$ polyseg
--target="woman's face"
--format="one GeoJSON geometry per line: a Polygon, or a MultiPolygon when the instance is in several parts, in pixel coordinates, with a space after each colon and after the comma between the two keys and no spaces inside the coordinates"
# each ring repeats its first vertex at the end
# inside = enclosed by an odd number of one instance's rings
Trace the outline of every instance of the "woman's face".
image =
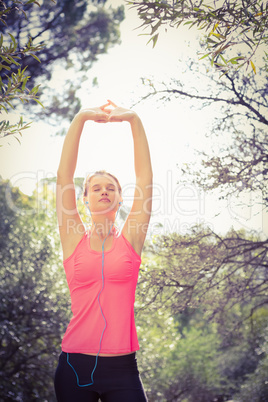
{"type": "Polygon", "coordinates": [[[88,201],[88,205],[92,213],[97,213],[104,214],[112,211],[116,212],[119,206],[119,203],[122,199],[116,181],[111,177],[107,175],[96,175],[91,178],[88,189],[88,194],[86,198],[85,196],[85,201],[88,201]]]}

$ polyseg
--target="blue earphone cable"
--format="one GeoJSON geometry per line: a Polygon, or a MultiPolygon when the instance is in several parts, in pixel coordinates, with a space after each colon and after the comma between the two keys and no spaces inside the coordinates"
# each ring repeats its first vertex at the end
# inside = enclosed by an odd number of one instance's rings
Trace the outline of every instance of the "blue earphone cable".
{"type": "MultiPolygon", "coordinates": [[[[94,384],[94,380],[93,376],[97,366],[98,358],[101,348],[102,341],[105,330],[107,326],[107,322],[102,309],[100,302],[100,296],[104,288],[104,244],[110,233],[112,228],[113,228],[114,224],[113,224],[110,229],[107,235],[102,244],[102,287],[99,293],[97,298],[101,313],[104,320],[104,326],[100,339],[99,344],[99,348],[98,352],[96,356],[95,365],[92,371],[91,376],[91,381],[93,382],[86,384],[80,384],[79,379],[79,377],[75,369],[72,365],[69,360],[69,353],[67,353],[67,362],[73,370],[76,376],[77,381],[77,385],[80,387],[86,387],[94,384]]],[[[115,219],[116,219],[117,216],[119,212],[119,208],[118,208],[115,219]]],[[[119,205],[121,206],[122,203],[120,201],[119,205]]],[[[91,213],[89,207],[88,208],[88,209],[91,215],[91,213]]],[[[95,226],[95,222],[92,220],[95,226]]],[[[98,231],[97,233],[100,239],[100,237],[98,233],[98,231]]],[[[85,203],[88,204],[88,202],[85,203]]],[[[92,218],[92,214],[91,217],[92,218]]]]}

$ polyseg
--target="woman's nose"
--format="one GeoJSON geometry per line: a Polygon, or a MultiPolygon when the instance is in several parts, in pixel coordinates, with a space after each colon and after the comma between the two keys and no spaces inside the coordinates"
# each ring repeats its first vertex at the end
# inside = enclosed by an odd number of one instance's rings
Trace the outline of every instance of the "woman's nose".
{"type": "Polygon", "coordinates": [[[102,195],[107,195],[107,190],[104,188],[102,191],[102,195]]]}

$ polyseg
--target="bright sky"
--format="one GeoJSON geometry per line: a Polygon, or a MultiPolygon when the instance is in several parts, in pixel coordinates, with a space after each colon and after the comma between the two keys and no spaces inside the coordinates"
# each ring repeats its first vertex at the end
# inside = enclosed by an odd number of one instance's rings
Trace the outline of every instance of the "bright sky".
{"type": "MultiPolygon", "coordinates": [[[[150,146],[154,175],[154,189],[153,216],[151,222],[151,233],[158,234],[157,222],[161,222],[165,231],[175,230],[184,233],[191,224],[204,222],[217,231],[226,232],[231,226],[264,231],[264,219],[256,206],[247,208],[237,206],[237,200],[230,199],[220,202],[210,195],[204,195],[190,184],[184,188],[181,184],[177,164],[194,161],[194,149],[203,149],[207,141],[205,135],[212,116],[204,110],[192,110],[188,103],[174,100],[163,105],[152,98],[134,107],[144,124],[150,146]]],[[[109,50],[108,54],[100,56],[98,61],[88,73],[89,80],[85,83],[80,95],[84,107],[101,105],[109,99],[122,106],[130,108],[146,91],[142,84],[140,77],[146,77],[161,81],[169,81],[171,77],[177,77],[183,69],[179,62],[190,57],[197,58],[198,43],[195,32],[187,29],[163,31],[154,50],[151,44],[145,45],[150,38],[146,36],[138,36],[143,31],[134,29],[141,25],[135,11],[126,8],[126,18],[121,25],[121,44],[109,50]],[[94,77],[98,78],[98,87],[91,87],[94,77]]],[[[21,145],[14,139],[9,139],[0,150],[1,166],[1,177],[10,179],[11,183],[30,195],[40,179],[55,177],[62,148],[63,137],[54,137],[55,128],[43,123],[36,122],[23,134],[21,145]]],[[[105,169],[117,176],[123,188],[124,204],[130,206],[135,182],[132,139],[128,123],[98,124],[86,123],[81,141],[76,176],[83,177],[88,173],[100,169],[105,169]]],[[[55,90],[62,85],[63,71],[59,68],[55,76],[55,90]]],[[[190,84],[193,77],[190,71],[183,76],[190,84]]],[[[123,4],[121,0],[111,1],[113,6],[123,4]]],[[[18,117],[10,115],[8,120],[16,122],[18,117]]]]}

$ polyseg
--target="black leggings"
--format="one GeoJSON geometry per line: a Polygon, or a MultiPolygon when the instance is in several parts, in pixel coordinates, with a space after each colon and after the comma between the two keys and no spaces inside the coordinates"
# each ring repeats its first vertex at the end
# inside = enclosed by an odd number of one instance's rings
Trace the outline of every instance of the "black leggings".
{"type": "Polygon", "coordinates": [[[69,364],[67,360],[67,353],[62,352],[59,358],[59,363],[55,375],[55,391],[58,402],[96,402],[100,400],[103,402],[146,402],[147,400],[139,375],[135,353],[123,356],[107,357],[99,356],[97,362],[97,366],[93,376],[93,384],[88,386],[81,387],[81,385],[92,383],[91,374],[96,362],[96,356],[74,353],[69,353],[69,364]]]}

